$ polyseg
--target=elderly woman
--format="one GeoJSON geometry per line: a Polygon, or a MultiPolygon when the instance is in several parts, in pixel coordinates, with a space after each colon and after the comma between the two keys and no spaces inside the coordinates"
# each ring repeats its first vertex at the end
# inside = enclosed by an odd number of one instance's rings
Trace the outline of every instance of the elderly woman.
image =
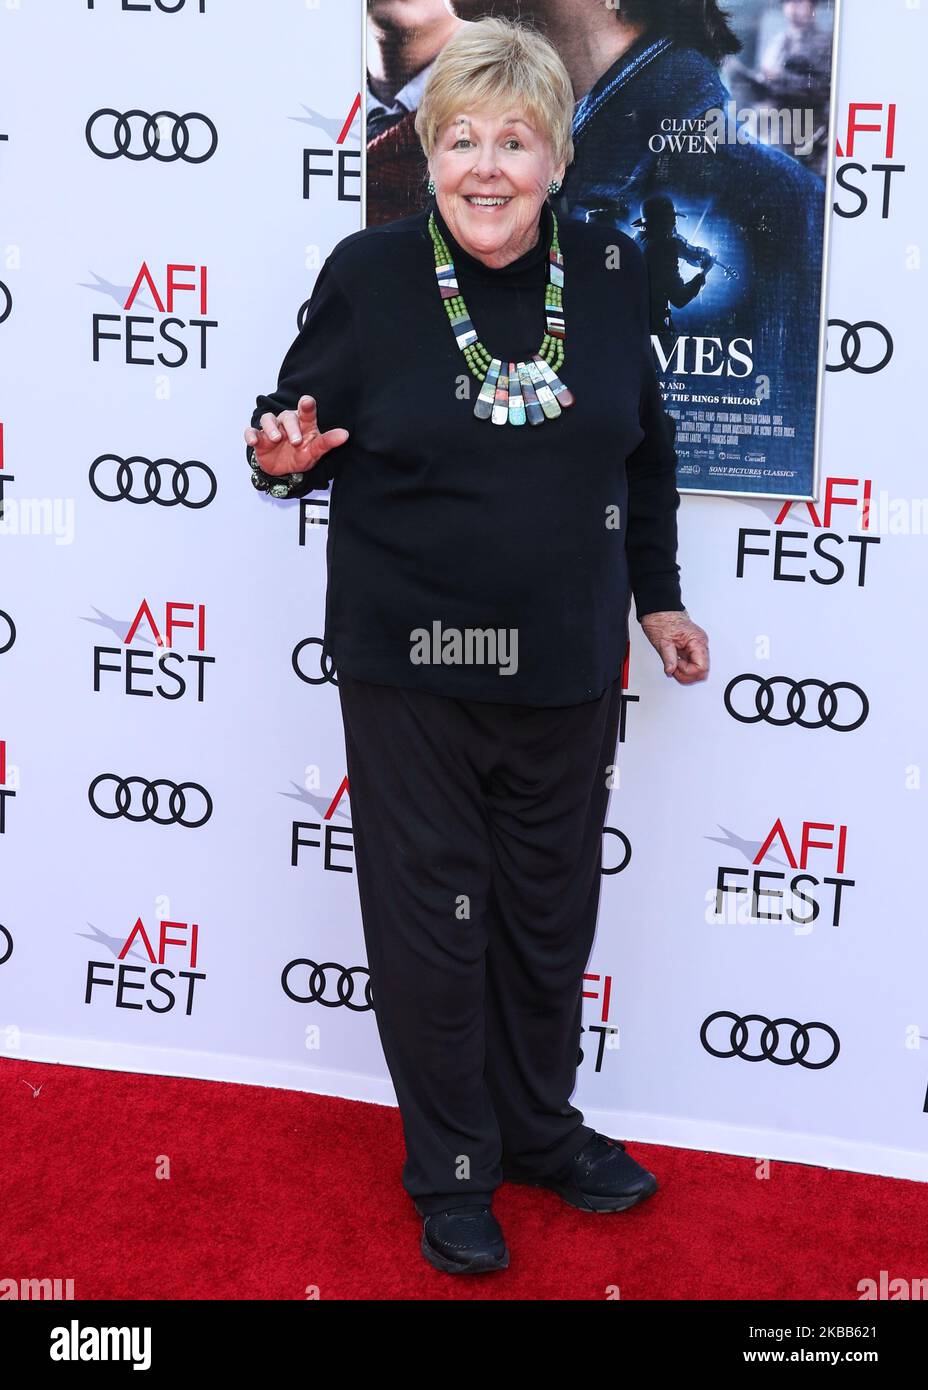
{"type": "Polygon", "coordinates": [[[283,360],[276,392],[259,398],[245,437],[255,485],[277,496],[299,496],[332,482],[324,650],[337,666],[352,808],[358,885],[378,1029],[400,1107],[407,1153],[402,1182],[423,1220],[421,1252],[441,1271],[473,1272],[505,1268],[510,1255],[490,1203],[503,1178],[551,1188],[571,1205],[595,1212],[623,1210],[651,1194],[657,1182],[617,1141],[596,1133],[571,1104],[580,1041],[582,978],[594,936],[601,876],[601,840],[616,742],[630,600],[668,675],[686,685],[708,674],[707,637],[682,607],[677,563],[675,453],[653,366],[644,256],[628,236],[596,225],[558,221],[550,204],[571,158],[572,87],[560,57],[544,36],[509,20],[489,19],[462,27],[437,58],[415,119],[435,197],[424,211],[344,237],[320,270],[302,329],[283,360]]]}

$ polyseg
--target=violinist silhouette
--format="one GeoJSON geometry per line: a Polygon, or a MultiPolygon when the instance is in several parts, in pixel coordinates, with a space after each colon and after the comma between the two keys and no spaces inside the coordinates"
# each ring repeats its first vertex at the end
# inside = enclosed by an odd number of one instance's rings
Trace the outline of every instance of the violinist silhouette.
{"type": "Polygon", "coordinates": [[[672,348],[678,333],[669,307],[684,308],[699,294],[706,284],[708,273],[717,264],[728,278],[737,278],[738,272],[732,267],[724,265],[705,247],[693,245],[680,234],[676,226],[677,218],[687,218],[687,213],[677,212],[672,198],[665,194],[653,194],[642,201],[642,215],[630,224],[641,229],[635,236],[644,253],[649,269],[651,301],[651,332],[660,339],[665,352],[672,348]],[[698,273],[687,281],[681,277],[680,260],[699,267],[698,273]]]}

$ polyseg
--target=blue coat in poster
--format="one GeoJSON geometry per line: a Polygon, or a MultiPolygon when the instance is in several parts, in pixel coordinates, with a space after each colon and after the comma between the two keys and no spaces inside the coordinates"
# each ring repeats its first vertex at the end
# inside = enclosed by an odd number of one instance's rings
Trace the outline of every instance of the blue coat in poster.
{"type": "Polygon", "coordinates": [[[574,122],[575,159],[567,171],[558,211],[572,216],[610,221],[642,244],[651,272],[653,342],[668,411],[675,420],[680,489],[812,496],[825,195],[823,178],[778,147],[738,137],[734,104],[715,64],[699,50],[645,34],[603,74],[577,106],[574,122]]]}

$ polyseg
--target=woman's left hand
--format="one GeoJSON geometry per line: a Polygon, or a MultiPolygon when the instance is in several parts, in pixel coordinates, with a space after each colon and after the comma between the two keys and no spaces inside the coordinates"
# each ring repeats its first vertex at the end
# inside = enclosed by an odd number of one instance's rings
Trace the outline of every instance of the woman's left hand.
{"type": "Polygon", "coordinates": [[[639,622],[649,640],[661,656],[665,673],[683,684],[689,684],[706,679],[709,671],[708,634],[692,620],[685,609],[681,611],[669,611],[646,614],[639,622]]]}

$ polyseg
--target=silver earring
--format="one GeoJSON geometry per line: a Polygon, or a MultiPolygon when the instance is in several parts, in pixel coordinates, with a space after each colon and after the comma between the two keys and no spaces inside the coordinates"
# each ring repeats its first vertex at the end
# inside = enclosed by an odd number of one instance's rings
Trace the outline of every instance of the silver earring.
{"type": "Polygon", "coordinates": [[[553,196],[558,193],[561,187],[561,180],[552,180],[548,186],[548,191],[549,195],[553,196]]]}
{"type": "Polygon", "coordinates": [[[427,191],[430,195],[434,195],[436,190],[436,186],[434,180],[430,177],[428,181],[427,187],[427,191]]]}

